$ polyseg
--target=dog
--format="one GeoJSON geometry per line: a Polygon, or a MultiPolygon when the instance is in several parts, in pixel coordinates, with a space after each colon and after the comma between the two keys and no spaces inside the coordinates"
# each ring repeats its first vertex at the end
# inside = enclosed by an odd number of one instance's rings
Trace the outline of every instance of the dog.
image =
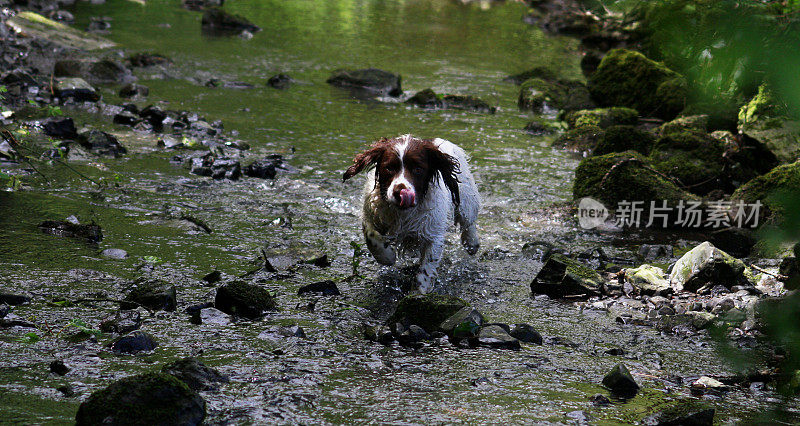
{"type": "Polygon", "coordinates": [[[420,139],[410,135],[403,135],[392,139],[382,138],[365,151],[355,156],[353,163],[343,174],[343,182],[374,165],[374,173],[368,173],[363,193],[362,227],[367,247],[377,261],[384,265],[394,265],[397,259],[397,248],[402,253],[418,251],[420,256],[416,280],[420,293],[431,292],[436,279],[438,266],[442,256],[446,231],[452,220],[460,226],[462,245],[471,256],[481,247],[475,222],[480,208],[480,198],[464,150],[451,142],[438,138],[430,140],[420,139]]]}

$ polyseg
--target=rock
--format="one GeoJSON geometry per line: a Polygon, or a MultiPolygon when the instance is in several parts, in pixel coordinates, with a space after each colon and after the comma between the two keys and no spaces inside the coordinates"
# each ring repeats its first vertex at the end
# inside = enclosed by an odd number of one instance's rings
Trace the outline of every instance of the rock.
{"type": "Polygon", "coordinates": [[[557,127],[549,123],[544,122],[535,120],[528,123],[523,129],[527,133],[534,136],[541,136],[553,134],[557,131],[557,127]]]}
{"type": "Polygon", "coordinates": [[[62,376],[66,375],[71,369],[65,365],[62,360],[53,360],[49,365],[49,370],[53,373],[62,376]]]}
{"type": "Polygon", "coordinates": [[[649,132],[641,130],[633,126],[625,125],[614,125],[607,128],[598,142],[593,152],[594,155],[603,155],[611,153],[616,153],[628,151],[635,151],[644,155],[648,155],[653,147],[655,139],[649,132]]]}
{"type": "Polygon", "coordinates": [[[187,357],[173,362],[162,367],[161,373],[170,375],[185,383],[189,388],[195,391],[203,391],[216,389],[219,383],[228,383],[230,378],[220,373],[215,369],[209,367],[194,357],[187,357]]]}
{"type": "Polygon", "coordinates": [[[595,150],[598,143],[603,137],[604,132],[600,127],[587,125],[574,128],[567,131],[557,137],[553,142],[552,147],[565,148],[571,151],[578,152],[591,152],[595,150]]]}
{"type": "Polygon", "coordinates": [[[607,406],[611,404],[611,402],[607,396],[600,394],[596,394],[590,398],[590,400],[594,406],[600,407],[607,406]]]}
{"type": "Polygon", "coordinates": [[[135,282],[135,287],[128,293],[124,299],[125,302],[134,302],[132,303],[121,303],[122,309],[133,309],[140,305],[153,310],[175,311],[177,305],[176,290],[175,286],[158,279],[140,279],[135,282]]]}
{"type": "MultiPolygon", "coordinates": [[[[169,119],[175,120],[175,118],[171,118],[167,113],[160,108],[154,105],[149,105],[140,111],[138,114],[140,117],[152,125],[153,129],[158,132],[162,132],[165,122],[169,119]]],[[[175,117],[179,119],[181,117],[175,117]]]]}
{"type": "Polygon", "coordinates": [[[57,96],[63,99],[71,98],[77,102],[96,102],[100,100],[100,96],[95,89],[84,80],[80,78],[63,77],[55,79],[54,87],[54,91],[57,96]]]}
{"type": "Polygon", "coordinates": [[[691,318],[691,323],[694,328],[698,330],[702,330],[706,328],[713,323],[716,318],[714,314],[708,312],[696,311],[688,311],[687,313],[691,318]]]}
{"type": "Polygon", "coordinates": [[[95,224],[78,224],[66,221],[43,221],[38,226],[41,231],[48,234],[64,237],[81,238],[93,243],[101,242],[103,236],[100,226],[95,224]]]}
{"type": "Polygon", "coordinates": [[[419,326],[412,324],[406,329],[396,335],[397,341],[404,345],[410,345],[421,341],[428,340],[431,338],[430,334],[426,332],[426,330],[419,326]]]}
{"type": "Polygon", "coordinates": [[[123,110],[115,115],[114,114],[113,121],[116,124],[127,126],[134,126],[142,121],[135,113],[128,111],[123,110]]]}
{"type": "Polygon", "coordinates": [[[306,334],[303,328],[297,325],[293,325],[291,326],[282,326],[278,328],[278,334],[285,337],[296,337],[304,339],[306,338],[306,334]]]}
{"type": "Polygon", "coordinates": [[[573,111],[566,114],[564,119],[570,128],[574,128],[584,126],[596,126],[604,129],[610,126],[619,125],[636,125],[638,121],[638,112],[634,109],[622,107],[612,107],[610,108],[601,108],[573,111]]]}
{"type": "Polygon", "coordinates": [[[246,19],[242,17],[228,13],[218,8],[209,8],[204,11],[201,22],[201,27],[204,34],[216,36],[233,35],[241,34],[246,31],[252,34],[261,30],[261,28],[253,24],[246,19]]]}
{"type": "Polygon", "coordinates": [[[450,94],[440,95],[436,94],[432,89],[425,89],[417,93],[404,102],[420,107],[434,109],[459,109],[485,113],[494,113],[496,109],[480,99],[467,95],[454,95],[450,94]]]}
{"type": "Polygon", "coordinates": [[[673,247],[669,245],[658,245],[644,244],[639,248],[638,253],[645,261],[650,262],[660,258],[671,258],[674,252],[673,247]]]}
{"type": "MultiPolygon", "coordinates": [[[[112,135],[102,131],[95,130],[91,130],[81,134],[77,139],[80,145],[98,155],[116,158],[123,154],[127,153],[127,149],[119,143],[118,139],[112,135]]],[[[110,249],[114,251],[119,249],[110,249]]]]}
{"type": "Polygon", "coordinates": [[[708,292],[714,285],[722,285],[729,289],[735,285],[748,283],[745,273],[746,267],[742,261],[735,258],[715,247],[709,242],[704,242],[688,252],[676,262],[670,275],[670,283],[675,292],[688,291],[700,294],[708,292]]]}
{"type": "Polygon", "coordinates": [[[125,250],[112,248],[109,248],[104,250],[99,254],[103,257],[111,259],[121,260],[127,258],[129,254],[125,250]]]}
{"type": "Polygon", "coordinates": [[[4,318],[10,313],[11,309],[9,305],[5,303],[0,303],[0,319],[4,318]]]}
{"type": "Polygon", "coordinates": [[[715,408],[703,408],[693,403],[679,405],[649,416],[642,420],[642,424],[646,425],[661,426],[713,426],[714,422],[715,408]]]}
{"type": "Polygon", "coordinates": [[[394,339],[393,333],[390,328],[384,325],[378,326],[369,326],[365,324],[364,327],[364,335],[368,340],[386,345],[390,344],[394,339]]]}
{"type": "Polygon", "coordinates": [[[671,288],[669,281],[664,278],[664,273],[662,269],[657,267],[645,264],[633,269],[625,269],[625,280],[639,289],[642,294],[651,295],[658,295],[663,294],[671,288]]]}
{"type": "Polygon", "coordinates": [[[0,304],[4,304],[14,306],[23,304],[31,302],[31,297],[27,295],[10,293],[0,290],[0,304]]]}
{"type": "Polygon", "coordinates": [[[119,94],[120,98],[146,98],[149,94],[149,87],[133,83],[129,83],[120,89],[119,94]]]}
{"type": "Polygon", "coordinates": [[[730,184],[725,171],[726,163],[723,157],[725,147],[722,142],[704,133],[685,131],[669,133],[657,139],[650,152],[650,159],[655,169],[676,179],[685,186],[690,187],[693,193],[703,195],[715,189],[728,190],[730,184]]]}
{"type": "Polygon", "coordinates": [[[446,319],[439,325],[438,329],[450,336],[458,339],[472,337],[476,335],[479,329],[485,322],[485,318],[480,312],[469,306],[465,306],[455,313],[446,319]]]}
{"type": "Polygon", "coordinates": [[[714,246],[738,258],[747,257],[757,242],[754,233],[749,228],[729,227],[715,230],[708,234],[709,240],[714,246]]]}
{"type": "Polygon", "coordinates": [[[430,333],[438,331],[440,324],[468,305],[467,303],[456,297],[448,295],[431,294],[409,295],[400,300],[395,311],[387,320],[387,324],[394,324],[400,322],[418,325],[430,333]]]}
{"type": "Polygon", "coordinates": [[[147,373],[129,377],[116,381],[104,389],[95,392],[80,405],[76,417],[77,426],[105,424],[125,424],[133,421],[131,416],[135,416],[135,423],[144,424],[201,425],[205,417],[206,404],[202,397],[177,378],[164,373],[147,373]]]}
{"type": "MultiPolygon", "coordinates": [[[[788,290],[795,290],[800,288],[800,262],[796,256],[791,256],[783,259],[779,266],[779,273],[788,277],[788,280],[783,283],[784,287],[788,290]]],[[[795,247],[795,253],[797,253],[797,244],[795,247]]]]}
{"type": "Polygon", "coordinates": [[[81,78],[94,85],[111,84],[123,84],[131,81],[135,79],[130,71],[120,63],[106,59],[99,60],[95,59],[88,60],[68,59],[58,60],[54,65],[53,71],[54,77],[66,77],[81,78]]]}
{"type": "Polygon", "coordinates": [[[215,307],[221,311],[226,313],[251,319],[259,318],[266,311],[276,310],[277,306],[274,298],[267,290],[259,286],[241,281],[234,281],[218,288],[215,300],[215,307]]]}
{"type": "Polygon", "coordinates": [[[782,163],[791,163],[797,161],[800,156],[800,121],[792,120],[787,112],[780,107],[781,102],[773,97],[766,85],[761,85],[757,95],[741,108],[739,115],[738,127],[740,132],[756,140],[762,144],[782,163]]]}
{"type": "Polygon", "coordinates": [[[221,271],[217,270],[215,270],[203,276],[201,279],[206,282],[212,284],[217,282],[221,280],[222,279],[222,275],[221,271]]]}
{"type": "Polygon", "coordinates": [[[274,88],[282,90],[288,89],[293,80],[286,74],[281,73],[268,78],[267,85],[274,88]]]}
{"type": "Polygon", "coordinates": [[[67,385],[63,385],[56,388],[56,390],[60,392],[66,397],[72,397],[75,395],[75,391],[72,385],[68,384],[67,385]]]}
{"type": "Polygon", "coordinates": [[[514,84],[520,85],[524,82],[531,79],[538,78],[547,81],[557,80],[558,78],[557,72],[547,67],[539,66],[523,72],[506,77],[503,81],[510,82],[514,84]]]}
{"type": "Polygon", "coordinates": [[[116,44],[102,37],[86,33],[72,28],[66,25],[53,21],[35,13],[28,11],[22,11],[6,21],[6,25],[13,29],[16,33],[22,33],[30,37],[43,39],[65,47],[81,50],[93,50],[110,48],[116,46],[116,44]]]}
{"type": "Polygon", "coordinates": [[[558,298],[569,296],[585,296],[598,295],[605,280],[597,272],[575,260],[563,255],[556,253],[550,255],[541,269],[530,285],[533,294],[545,294],[551,297],[558,298]]]}
{"type": "Polygon", "coordinates": [[[48,13],[48,18],[54,21],[61,22],[68,24],[74,23],[74,16],[70,12],[63,10],[54,10],[48,13]]]}
{"type": "Polygon", "coordinates": [[[532,111],[539,114],[551,114],[559,110],[570,111],[595,108],[595,104],[590,98],[586,85],[578,81],[563,80],[557,81],[546,81],[539,78],[535,78],[526,81],[521,85],[518,100],[519,109],[532,111]]]}
{"type": "Polygon", "coordinates": [[[669,122],[662,124],[658,129],[656,133],[660,136],[666,135],[672,133],[681,133],[686,131],[704,133],[708,131],[709,123],[709,116],[704,114],[699,115],[681,116],[669,122]]]}
{"type": "Polygon", "coordinates": [[[509,335],[505,329],[497,325],[489,325],[481,328],[478,334],[477,341],[479,345],[492,348],[519,350],[521,346],[519,340],[509,335]]]}
{"type": "Polygon", "coordinates": [[[432,89],[428,88],[417,92],[417,93],[404,102],[410,104],[423,108],[436,109],[444,108],[444,103],[441,96],[435,93],[432,89]]]}
{"type": "Polygon", "coordinates": [[[687,94],[686,82],[683,77],[660,63],[650,60],[640,53],[623,49],[614,49],[607,53],[595,72],[588,77],[588,88],[592,98],[602,106],[622,106],[635,109],[644,116],[653,116],[667,120],[673,119],[685,106],[687,94]]]}
{"type": "Polygon", "coordinates": [[[107,17],[90,17],[90,21],[86,28],[86,32],[106,35],[111,33],[111,18],[107,17]]]}
{"type": "Polygon", "coordinates": [[[526,343],[531,343],[541,345],[543,341],[541,334],[536,331],[531,325],[525,324],[514,324],[511,329],[509,334],[520,341],[526,343]]]}
{"type": "Polygon", "coordinates": [[[691,388],[694,390],[699,390],[704,391],[708,390],[715,391],[725,391],[729,389],[729,387],[721,382],[713,378],[707,376],[703,376],[691,384],[691,388]]]}
{"type": "Polygon", "coordinates": [[[231,316],[213,307],[209,307],[191,312],[191,323],[198,325],[203,324],[207,325],[226,326],[233,323],[231,316]]]}
{"type": "Polygon", "coordinates": [[[123,335],[139,329],[141,326],[142,321],[140,312],[137,310],[119,310],[113,314],[104,318],[100,323],[99,328],[103,333],[114,333],[123,335]]]}
{"type": "Polygon", "coordinates": [[[127,58],[127,62],[129,63],[131,67],[151,67],[157,65],[167,65],[171,64],[170,59],[162,55],[150,53],[141,52],[133,55],[127,58]]]}
{"type": "Polygon", "coordinates": [[[602,384],[613,392],[622,395],[629,395],[634,394],[639,390],[639,386],[625,365],[620,363],[615,366],[610,372],[605,375],[602,381],[602,384]]]}
{"type": "Polygon", "coordinates": [[[153,351],[158,345],[155,339],[148,333],[140,331],[134,331],[127,335],[120,337],[110,344],[112,351],[118,354],[135,354],[140,352],[153,351]]]}
{"type": "MultiPolygon", "coordinates": [[[[759,225],[767,221],[777,221],[782,215],[783,208],[774,195],[783,192],[791,192],[800,187],[800,160],[794,163],[778,166],[768,173],[752,180],[741,186],[732,194],[731,199],[735,206],[739,201],[749,204],[758,202],[762,203],[758,220],[759,225]]],[[[746,214],[750,214],[751,210],[746,210],[746,214]]],[[[747,225],[753,225],[752,221],[747,225]]]]}
{"type": "Polygon", "coordinates": [[[226,157],[216,157],[210,153],[199,157],[193,158],[191,162],[191,173],[203,176],[209,176],[215,179],[221,179],[225,178],[231,180],[238,180],[241,175],[241,166],[239,161],[226,157]]]}
{"type": "MultiPolygon", "coordinates": [[[[677,206],[680,201],[688,201],[697,200],[697,197],[679,188],[676,184],[651,170],[649,160],[640,154],[632,151],[584,158],[576,169],[573,190],[573,195],[576,200],[585,197],[591,197],[600,201],[610,208],[616,208],[619,202],[625,200],[643,201],[643,206],[648,206],[651,201],[659,203],[663,200],[667,202],[669,206],[677,206]]],[[[643,219],[647,218],[644,213],[643,219]]]]}
{"type": "Polygon", "coordinates": [[[53,118],[43,125],[43,131],[46,135],[61,139],[72,139],[77,137],[77,130],[75,126],[73,118],[53,118]]]}
{"type": "Polygon", "coordinates": [[[318,282],[306,285],[299,288],[297,294],[300,295],[310,293],[319,293],[326,296],[337,295],[341,294],[335,282],[330,280],[326,280],[324,281],[318,282]]]}
{"type": "Polygon", "coordinates": [[[378,69],[370,68],[371,69],[351,70],[340,70],[335,72],[327,81],[328,84],[338,87],[353,89],[359,89],[380,96],[389,96],[396,97],[402,95],[401,84],[401,77],[392,73],[378,69]]]}
{"type": "Polygon", "coordinates": [[[277,172],[277,168],[281,165],[282,161],[268,158],[267,159],[257,160],[244,167],[243,172],[246,176],[264,179],[275,179],[277,172]]]}

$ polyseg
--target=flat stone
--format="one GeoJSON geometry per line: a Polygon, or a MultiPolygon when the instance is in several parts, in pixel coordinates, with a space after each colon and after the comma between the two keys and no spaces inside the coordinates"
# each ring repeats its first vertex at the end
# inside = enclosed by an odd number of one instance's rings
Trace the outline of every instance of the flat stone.
{"type": "Polygon", "coordinates": [[[503,328],[498,325],[490,325],[481,328],[480,332],[478,334],[477,341],[479,345],[494,348],[517,350],[521,348],[519,340],[509,335],[503,328]]]}
{"type": "Polygon", "coordinates": [[[58,22],[45,18],[45,17],[30,11],[23,11],[6,21],[6,25],[12,28],[17,33],[30,37],[44,39],[66,47],[83,50],[93,50],[110,48],[116,46],[116,44],[102,37],[80,31],[58,22]]]}

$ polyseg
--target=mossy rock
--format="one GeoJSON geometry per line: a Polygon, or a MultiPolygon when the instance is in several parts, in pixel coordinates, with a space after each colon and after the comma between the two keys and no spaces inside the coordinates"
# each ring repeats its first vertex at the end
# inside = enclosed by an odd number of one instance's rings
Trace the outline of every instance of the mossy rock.
{"type": "Polygon", "coordinates": [[[579,295],[590,296],[599,294],[605,281],[600,274],[591,268],[569,257],[557,253],[550,256],[530,285],[533,294],[544,294],[556,298],[579,295]]]}
{"type": "Polygon", "coordinates": [[[650,159],[655,169],[676,179],[693,193],[703,195],[715,189],[729,190],[729,184],[724,169],[723,155],[726,149],[722,142],[704,133],[687,130],[683,131],[669,133],[657,139],[650,153],[650,159]]]}
{"type": "Polygon", "coordinates": [[[6,21],[6,25],[12,28],[19,33],[24,33],[26,36],[46,40],[65,47],[82,50],[94,50],[110,48],[117,46],[114,42],[99,36],[81,31],[64,24],[46,18],[33,12],[27,11],[23,11],[6,21]]]}
{"type": "Polygon", "coordinates": [[[454,296],[435,294],[418,294],[408,296],[400,300],[395,311],[387,321],[388,326],[398,322],[408,325],[412,324],[421,327],[430,333],[439,330],[439,326],[446,320],[458,312],[463,308],[470,305],[461,299],[454,296]]]}
{"type": "Polygon", "coordinates": [[[614,49],[603,58],[598,68],[588,79],[588,88],[593,100],[603,106],[621,106],[636,109],[640,114],[670,120],[685,108],[687,91],[685,79],[679,74],[671,70],[661,63],[650,60],[640,53],[624,49],[614,49]]]}
{"type": "Polygon", "coordinates": [[[176,292],[176,287],[173,285],[158,279],[139,279],[136,283],[136,287],[131,290],[126,296],[121,306],[124,309],[134,309],[140,305],[153,310],[175,311],[177,305],[176,292]]]}
{"type": "Polygon", "coordinates": [[[615,208],[620,201],[642,201],[649,206],[649,201],[657,201],[666,200],[670,206],[675,206],[681,200],[697,200],[697,197],[683,190],[674,183],[651,169],[649,161],[645,156],[634,151],[621,152],[589,157],[582,160],[576,170],[573,191],[574,198],[592,197],[604,203],[610,208],[615,208]]]}
{"type": "Polygon", "coordinates": [[[571,129],[558,136],[552,143],[552,147],[565,148],[571,151],[582,152],[592,152],[605,132],[598,126],[587,125],[571,129]]]}
{"type": "Polygon", "coordinates": [[[712,245],[707,241],[695,247],[680,258],[673,267],[670,277],[670,284],[675,292],[689,291],[701,294],[707,292],[716,285],[720,285],[730,288],[736,285],[745,285],[749,283],[745,272],[747,268],[744,263],[712,245]]]}
{"type": "Polygon", "coordinates": [[[774,154],[781,163],[790,163],[796,161],[800,158],[800,121],[792,120],[786,116],[786,112],[779,101],[774,98],[766,86],[762,85],[759,89],[758,94],[742,107],[739,113],[738,127],[740,132],[762,143],[768,150],[774,154]]]}
{"type": "Polygon", "coordinates": [[[709,120],[709,116],[704,114],[700,115],[696,115],[682,116],[678,117],[673,120],[663,124],[658,128],[657,135],[664,135],[672,133],[679,133],[687,130],[699,132],[705,132],[708,130],[709,120]]]}
{"type": "Polygon", "coordinates": [[[549,81],[553,81],[558,79],[557,72],[547,67],[542,66],[538,66],[520,73],[509,76],[504,79],[504,81],[513,83],[519,85],[528,80],[538,78],[549,81]]]}
{"type": "Polygon", "coordinates": [[[596,146],[593,153],[595,155],[603,155],[616,152],[635,151],[644,155],[648,155],[655,141],[655,139],[652,134],[629,125],[617,125],[608,127],[596,146]]]}
{"type": "Polygon", "coordinates": [[[783,213],[783,208],[779,202],[780,193],[792,191],[796,192],[800,186],[800,161],[794,163],[778,166],[768,173],[762,176],[757,177],[738,188],[731,197],[735,204],[740,200],[750,204],[760,201],[763,205],[761,208],[759,224],[765,221],[777,221],[783,213]]]}
{"type": "Polygon", "coordinates": [[[253,319],[260,317],[266,311],[277,309],[277,305],[272,295],[265,289],[254,284],[247,283],[243,281],[234,281],[218,288],[215,300],[215,308],[228,314],[253,319]]]}
{"type": "Polygon", "coordinates": [[[589,125],[604,128],[614,125],[635,125],[638,120],[638,112],[634,109],[622,107],[612,107],[610,108],[600,108],[574,111],[566,114],[564,118],[570,128],[574,128],[589,125]]]}
{"type": "Polygon", "coordinates": [[[76,425],[96,425],[100,424],[121,425],[201,425],[205,417],[206,405],[205,401],[201,396],[175,377],[161,373],[148,373],[129,377],[116,381],[104,389],[95,392],[81,404],[76,415],[76,425]]]}
{"type": "Polygon", "coordinates": [[[533,78],[522,83],[518,99],[519,109],[532,111],[536,113],[553,113],[559,110],[569,111],[592,108],[595,106],[590,97],[586,85],[582,82],[570,80],[550,81],[539,78],[533,78]]]}

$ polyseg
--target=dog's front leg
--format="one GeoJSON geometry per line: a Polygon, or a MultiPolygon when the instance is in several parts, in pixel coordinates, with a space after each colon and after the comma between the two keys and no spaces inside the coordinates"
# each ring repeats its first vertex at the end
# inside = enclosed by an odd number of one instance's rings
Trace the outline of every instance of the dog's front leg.
{"type": "Polygon", "coordinates": [[[423,248],[421,254],[419,268],[416,278],[418,285],[419,291],[424,294],[428,293],[432,290],[436,280],[438,267],[443,252],[444,244],[444,239],[443,237],[426,244],[423,248]]]}
{"type": "Polygon", "coordinates": [[[389,266],[394,265],[396,261],[396,253],[387,239],[369,225],[365,224],[363,228],[366,243],[369,250],[378,263],[389,266]]]}

